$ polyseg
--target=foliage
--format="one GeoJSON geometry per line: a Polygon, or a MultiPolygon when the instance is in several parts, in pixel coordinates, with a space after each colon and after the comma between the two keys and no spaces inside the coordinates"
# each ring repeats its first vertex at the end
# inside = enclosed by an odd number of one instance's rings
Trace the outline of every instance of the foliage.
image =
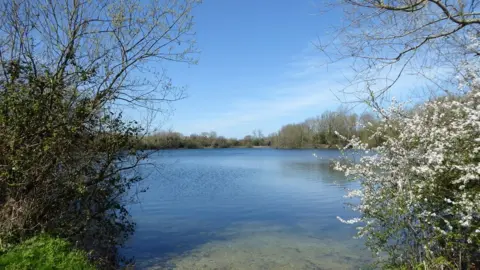
{"type": "Polygon", "coordinates": [[[174,87],[169,79],[149,67],[148,61],[196,62],[191,56],[195,52],[190,11],[198,1],[110,1],[23,1],[6,1],[0,7],[0,229],[0,249],[5,249],[39,233],[62,237],[79,248],[89,252],[90,258],[104,267],[116,268],[118,261],[117,249],[135,229],[125,206],[132,200],[125,194],[140,178],[135,170],[147,155],[135,151],[145,126],[123,120],[120,105],[144,106],[181,99],[183,91],[174,87]],[[150,74],[143,78],[138,74],[150,74]]]}
{"type": "MultiPolygon", "coordinates": [[[[480,2],[476,0],[420,0],[408,1],[386,0],[338,0],[332,6],[339,7],[344,14],[345,23],[334,32],[329,43],[317,44],[319,49],[327,53],[332,61],[352,60],[352,73],[344,92],[365,101],[378,112],[381,120],[377,127],[370,127],[375,137],[381,138],[379,146],[369,151],[367,145],[356,136],[350,140],[346,148],[352,147],[364,154],[358,161],[354,154],[350,164],[337,163],[337,169],[361,183],[361,188],[348,192],[347,197],[359,197],[353,204],[353,209],[360,212],[360,217],[348,220],[338,219],[347,223],[360,223],[359,236],[366,237],[367,244],[376,254],[383,266],[390,269],[477,269],[480,265],[480,218],[479,214],[480,144],[480,101],[478,67],[480,18],[479,13],[480,2]],[[406,110],[402,104],[395,103],[389,110],[383,109],[382,98],[406,74],[431,81],[433,94],[442,93],[447,97],[435,99],[412,110],[406,110]]],[[[351,139],[352,135],[339,130],[340,137],[351,139]]],[[[422,86],[415,83],[416,90],[422,86]]]]}
{"type": "Polygon", "coordinates": [[[353,160],[348,164],[338,162],[335,167],[351,178],[360,181],[361,189],[349,191],[346,197],[358,197],[361,202],[353,205],[353,209],[360,212],[360,217],[348,220],[339,219],[346,223],[361,223],[358,236],[365,237],[368,247],[377,254],[387,254],[382,263],[389,267],[399,267],[429,269],[466,269],[472,266],[480,266],[480,127],[480,86],[476,76],[467,83],[469,90],[464,96],[448,97],[431,101],[419,107],[413,114],[409,114],[402,104],[396,103],[389,109],[381,112],[383,121],[375,131],[376,135],[384,137],[385,141],[370,154],[366,144],[361,142],[358,137],[351,138],[349,146],[365,154],[357,161],[353,160]]]}
{"type": "Polygon", "coordinates": [[[87,250],[95,249],[103,256],[114,256],[116,245],[122,243],[125,234],[131,233],[134,225],[128,218],[128,213],[124,205],[124,193],[140,178],[120,173],[130,168],[119,162],[133,166],[143,158],[138,154],[129,157],[128,152],[133,149],[133,140],[142,130],[133,123],[122,122],[120,115],[101,107],[94,107],[95,100],[86,96],[79,97],[72,102],[72,90],[62,86],[51,85],[55,80],[48,76],[38,77],[25,80],[20,78],[3,84],[3,91],[0,91],[0,106],[3,110],[0,116],[0,187],[0,239],[4,246],[43,231],[64,237],[87,250]]]}
{"type": "Polygon", "coordinates": [[[203,132],[199,135],[193,134],[189,136],[185,136],[178,132],[168,131],[164,132],[158,132],[148,136],[143,137],[138,146],[138,149],[182,149],[180,148],[189,149],[212,148],[250,147],[255,146],[268,146],[268,140],[262,137],[251,138],[253,136],[247,136],[243,139],[229,138],[228,139],[222,136],[217,136],[215,132],[203,132]]]}
{"type": "Polygon", "coordinates": [[[62,269],[74,269],[91,270],[96,269],[88,260],[86,253],[82,251],[73,249],[67,241],[58,238],[54,238],[44,235],[40,235],[27,240],[11,249],[6,253],[0,255],[0,268],[8,270],[10,269],[21,270],[37,269],[41,270],[62,269]]]}
{"type": "Polygon", "coordinates": [[[301,123],[295,124],[288,124],[284,126],[277,132],[266,136],[259,130],[254,130],[251,135],[246,135],[243,139],[227,138],[218,135],[214,132],[202,132],[200,135],[194,134],[186,136],[178,132],[168,131],[159,132],[143,137],[138,147],[140,149],[175,149],[184,148],[188,149],[207,148],[253,147],[265,147],[286,148],[290,149],[299,148],[331,148],[341,145],[345,145],[346,141],[335,134],[335,130],[347,136],[357,135],[371,147],[377,145],[383,139],[377,136],[373,136],[372,127],[376,126],[379,120],[373,115],[369,113],[364,113],[359,117],[354,113],[349,113],[342,108],[337,111],[326,111],[322,115],[308,119],[301,123]]]}
{"type": "Polygon", "coordinates": [[[371,129],[365,128],[367,124],[372,125],[377,125],[378,120],[372,115],[368,113],[364,113],[359,118],[355,113],[350,113],[340,108],[338,111],[327,111],[314,118],[310,118],[301,123],[295,124],[289,124],[282,127],[278,133],[269,136],[273,146],[279,148],[328,148],[345,145],[346,141],[335,134],[335,130],[347,136],[360,136],[362,140],[372,146],[376,145],[380,138],[372,135],[371,129]]]}

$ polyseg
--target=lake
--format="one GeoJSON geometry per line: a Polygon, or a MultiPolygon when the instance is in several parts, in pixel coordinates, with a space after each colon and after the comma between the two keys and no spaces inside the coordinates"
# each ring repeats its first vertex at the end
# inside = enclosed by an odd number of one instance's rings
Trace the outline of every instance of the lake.
{"type": "Polygon", "coordinates": [[[148,191],[139,195],[140,203],[131,206],[130,210],[137,227],[136,232],[122,252],[128,256],[135,256],[138,269],[357,269],[367,264],[370,257],[361,240],[353,239],[355,232],[354,226],[340,223],[335,216],[348,218],[356,215],[343,204],[347,201],[343,197],[347,188],[353,188],[355,184],[346,181],[342,174],[334,171],[329,166],[329,160],[341,156],[338,150],[286,150],[264,149],[203,149],[199,150],[178,150],[162,151],[151,156],[148,161],[156,166],[143,167],[141,172],[146,178],[139,188],[148,187],[148,191]]]}

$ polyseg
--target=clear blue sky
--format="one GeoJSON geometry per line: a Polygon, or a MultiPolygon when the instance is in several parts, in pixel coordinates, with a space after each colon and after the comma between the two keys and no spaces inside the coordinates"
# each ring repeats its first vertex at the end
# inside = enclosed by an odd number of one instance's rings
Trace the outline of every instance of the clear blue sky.
{"type": "Polygon", "coordinates": [[[175,84],[188,86],[188,98],[174,103],[174,114],[166,120],[159,119],[162,129],[172,129],[187,135],[204,131],[215,131],[220,135],[239,138],[252,133],[253,129],[260,129],[266,135],[279,129],[282,125],[300,121],[319,114],[326,110],[334,110],[342,104],[332,94],[340,87],[344,74],[351,71],[346,67],[321,65],[326,62],[321,53],[311,45],[318,37],[324,35],[327,28],[341,21],[341,13],[319,14],[319,10],[314,1],[258,0],[235,1],[219,0],[207,0],[194,10],[198,45],[201,52],[198,65],[193,66],[179,65],[169,65],[168,72],[175,84]]]}

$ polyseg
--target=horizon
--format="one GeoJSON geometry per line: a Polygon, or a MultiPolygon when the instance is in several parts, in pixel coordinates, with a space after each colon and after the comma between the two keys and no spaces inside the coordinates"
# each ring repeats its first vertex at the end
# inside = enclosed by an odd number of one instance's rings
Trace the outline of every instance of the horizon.
{"type": "MultiPolygon", "coordinates": [[[[186,136],[213,131],[222,136],[230,138],[241,138],[251,134],[253,130],[261,130],[265,135],[278,131],[283,125],[302,122],[307,118],[314,117],[328,110],[337,110],[341,105],[359,114],[368,109],[365,105],[349,103],[356,98],[340,92],[347,86],[346,78],[352,74],[349,61],[329,63],[328,57],[315,47],[316,41],[329,42],[329,28],[341,25],[341,12],[334,10],[323,14],[314,1],[300,1],[291,6],[286,2],[248,0],[240,2],[220,1],[211,1],[200,4],[193,12],[195,18],[196,40],[200,51],[197,65],[187,66],[175,63],[159,64],[160,68],[165,69],[173,84],[180,87],[185,86],[187,98],[174,102],[163,114],[156,117],[152,124],[155,130],[173,130],[186,136]]],[[[403,100],[413,80],[418,83],[418,78],[405,76],[391,90],[391,95],[403,100]]],[[[135,120],[147,118],[142,112],[130,110],[127,114],[135,120]]]]}

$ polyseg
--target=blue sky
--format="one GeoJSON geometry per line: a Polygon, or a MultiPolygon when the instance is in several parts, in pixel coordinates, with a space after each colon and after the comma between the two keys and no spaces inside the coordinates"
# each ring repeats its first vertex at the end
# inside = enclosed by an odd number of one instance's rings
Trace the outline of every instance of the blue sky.
{"type": "Polygon", "coordinates": [[[299,122],[328,110],[334,110],[342,104],[333,93],[341,88],[344,77],[351,70],[341,64],[326,66],[322,55],[312,44],[318,36],[322,36],[329,27],[341,21],[341,14],[332,12],[325,14],[319,14],[319,9],[313,1],[261,0],[232,1],[220,0],[207,0],[194,10],[198,46],[201,52],[198,65],[193,66],[181,65],[168,65],[168,73],[175,84],[187,86],[188,98],[174,103],[174,112],[168,119],[158,118],[154,125],[163,129],[172,129],[187,135],[204,131],[215,131],[220,135],[240,138],[251,133],[255,129],[260,129],[266,135],[277,130],[284,124],[299,122]]]}

